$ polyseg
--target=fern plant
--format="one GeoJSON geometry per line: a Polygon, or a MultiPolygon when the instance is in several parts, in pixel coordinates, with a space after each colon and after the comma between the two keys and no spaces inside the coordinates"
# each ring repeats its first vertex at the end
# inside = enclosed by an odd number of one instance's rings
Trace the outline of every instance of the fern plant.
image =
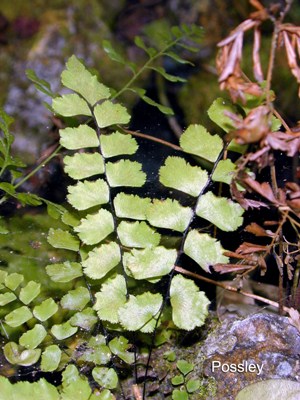
{"type": "Polygon", "coordinates": [[[162,199],[153,199],[132,194],[132,188],[139,188],[143,186],[147,178],[141,164],[132,159],[138,148],[137,140],[116,126],[127,124],[131,119],[125,107],[112,101],[110,89],[96,79],[74,55],[68,60],[66,69],[62,74],[62,84],[73,92],[54,98],[52,106],[56,113],[64,117],[85,116],[91,118],[93,123],[60,129],[60,145],[71,152],[64,157],[65,172],[76,182],[68,187],[67,203],[72,207],[62,212],[61,218],[66,229],[50,229],[48,239],[51,246],[76,252],[78,260],[48,265],[45,269],[52,280],[59,283],[72,282],[73,287],[59,301],[50,297],[41,302],[37,301],[41,288],[38,282],[31,281],[22,286],[22,275],[1,273],[2,290],[1,306],[15,302],[14,309],[5,315],[4,321],[10,328],[23,328],[26,323],[32,328],[19,335],[18,343],[10,341],[4,347],[5,356],[11,364],[31,365],[40,360],[42,371],[54,371],[71,362],[89,364],[94,378],[103,389],[114,389],[117,385],[116,371],[108,365],[115,355],[130,364],[134,361],[127,339],[122,336],[109,336],[108,332],[132,331],[151,333],[159,326],[166,301],[170,297],[173,324],[180,329],[190,330],[204,323],[209,302],[193,281],[173,272],[182,255],[186,254],[207,272],[210,265],[228,262],[220,242],[207,233],[201,233],[192,227],[192,223],[197,216],[203,218],[224,231],[235,231],[242,223],[243,208],[227,198],[217,196],[207,189],[217,172],[224,145],[220,137],[211,135],[200,125],[189,126],[181,137],[180,144],[183,152],[214,163],[213,173],[209,173],[197,165],[192,165],[182,157],[169,156],[160,169],[160,182],[165,186],[190,197],[191,206],[184,206],[174,197],[162,199]],[[179,246],[175,247],[166,247],[161,244],[161,229],[177,234],[179,246]],[[62,348],[75,336],[85,343],[84,348],[74,351],[62,348]],[[161,285],[156,284],[164,279],[168,282],[168,292],[160,292],[161,285]],[[82,331],[94,332],[88,342],[82,331]]]}
{"type": "MultiPolygon", "coordinates": [[[[242,223],[243,208],[228,198],[217,196],[210,190],[212,181],[229,183],[234,166],[222,160],[225,145],[219,136],[210,134],[202,125],[190,125],[179,139],[182,156],[174,155],[164,160],[159,172],[160,183],[171,191],[167,198],[151,198],[136,194],[137,188],[142,188],[148,178],[141,164],[134,160],[139,144],[124,128],[130,121],[130,115],[124,106],[116,102],[116,93],[101,82],[73,55],[67,63],[60,80],[68,93],[53,98],[52,109],[63,118],[78,117],[81,122],[60,130],[60,145],[66,152],[64,159],[64,171],[74,182],[69,186],[66,207],[56,207],[64,227],[60,229],[51,228],[47,240],[54,248],[68,250],[71,256],[63,262],[50,264],[45,268],[49,277],[61,287],[68,285],[61,299],[54,295],[43,297],[41,283],[33,281],[24,282],[21,274],[0,271],[2,318],[2,332],[9,338],[4,348],[4,355],[11,364],[29,366],[39,362],[41,370],[45,372],[64,370],[61,393],[43,380],[35,384],[38,392],[47,389],[53,398],[66,399],[80,389],[80,399],[113,399],[112,392],[118,385],[116,360],[120,359],[127,364],[133,364],[136,358],[127,337],[130,332],[156,335],[164,319],[171,313],[172,322],[177,329],[191,330],[204,324],[208,311],[209,300],[192,280],[183,276],[178,267],[184,254],[195,261],[204,271],[209,271],[209,266],[229,261],[220,242],[208,233],[199,232],[195,223],[198,216],[224,232],[237,230],[242,223]],[[98,386],[94,391],[83,375],[92,376],[98,386]],[[213,167],[210,171],[199,166],[202,161],[213,167]],[[177,241],[167,241],[163,238],[170,233],[177,241]]],[[[210,111],[212,119],[218,121],[223,118],[223,111],[214,104],[210,111]]],[[[2,381],[7,390],[19,390],[17,386],[10,386],[2,381]]],[[[148,50],[149,56],[155,57],[153,51],[148,50]]]]}

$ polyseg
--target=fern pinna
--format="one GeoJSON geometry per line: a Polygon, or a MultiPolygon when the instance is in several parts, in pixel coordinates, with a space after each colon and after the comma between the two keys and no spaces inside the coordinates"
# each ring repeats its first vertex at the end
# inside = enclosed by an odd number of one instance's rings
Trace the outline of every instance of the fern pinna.
{"type": "Polygon", "coordinates": [[[53,247],[72,251],[78,258],[46,266],[47,273],[54,282],[71,285],[71,289],[59,300],[50,297],[38,303],[40,284],[32,281],[21,287],[22,280],[1,271],[2,292],[0,300],[2,306],[17,300],[19,306],[5,316],[4,323],[11,328],[21,327],[27,323],[31,328],[23,333],[19,331],[18,343],[10,341],[4,347],[5,356],[10,363],[29,366],[39,361],[41,370],[47,372],[64,369],[61,399],[66,392],[75,393],[77,389],[68,382],[68,376],[74,375],[74,381],[86,389],[86,399],[93,399],[88,381],[77,371],[76,366],[88,365],[93,378],[98,385],[97,399],[114,399],[111,391],[117,388],[118,378],[114,360],[118,358],[131,365],[135,359],[128,340],[118,333],[135,332],[152,333],[158,330],[166,309],[171,309],[173,323],[178,329],[191,330],[202,325],[207,315],[209,300],[193,281],[174,271],[184,253],[207,272],[210,265],[229,262],[220,243],[208,233],[202,233],[191,225],[198,216],[224,231],[235,231],[242,223],[243,208],[227,198],[217,196],[207,189],[213,180],[229,183],[235,166],[229,161],[221,161],[224,144],[220,136],[212,135],[199,125],[190,125],[179,139],[182,152],[193,156],[196,161],[191,165],[183,156],[169,156],[159,170],[160,183],[173,191],[169,198],[162,199],[145,197],[133,193],[135,188],[141,188],[148,179],[140,164],[133,159],[139,144],[122,126],[131,120],[126,108],[113,100],[112,91],[97,80],[76,57],[71,56],[62,75],[62,83],[70,92],[53,99],[52,105],[55,112],[64,117],[86,116],[87,122],[60,130],[60,145],[68,151],[64,158],[64,170],[75,182],[68,187],[67,208],[60,213],[65,229],[49,229],[48,241],[53,247]],[[176,246],[162,240],[168,230],[177,236],[176,246]],[[197,159],[205,160],[214,166],[210,173],[200,167],[197,159]],[[180,201],[181,191],[188,197],[190,206],[183,206],[180,201]],[[168,285],[161,285],[163,279],[168,285]],[[233,165],[221,165],[228,162],[233,165]]]}

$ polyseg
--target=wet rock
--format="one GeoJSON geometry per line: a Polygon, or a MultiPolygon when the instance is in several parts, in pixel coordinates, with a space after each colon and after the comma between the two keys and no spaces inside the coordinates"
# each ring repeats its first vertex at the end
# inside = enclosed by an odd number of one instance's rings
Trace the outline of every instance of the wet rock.
{"type": "Polygon", "coordinates": [[[213,377],[217,385],[217,392],[213,399],[233,399],[242,388],[250,384],[261,380],[285,378],[300,381],[300,365],[299,361],[300,347],[300,333],[295,327],[289,324],[288,318],[270,314],[256,314],[242,320],[237,320],[233,322],[229,320],[223,322],[221,326],[206,339],[199,353],[199,363],[205,357],[203,364],[203,372],[206,377],[213,377]],[[233,371],[237,368],[241,371],[233,371]]]}
{"type": "MultiPolygon", "coordinates": [[[[105,23],[108,17],[107,8],[105,14],[101,4],[96,0],[71,4],[63,3],[51,6],[45,5],[41,10],[38,20],[34,15],[25,16],[21,12],[13,16],[11,21],[7,20],[11,28],[11,36],[3,38],[8,42],[6,46],[2,46],[3,50],[0,54],[0,60],[3,67],[0,74],[0,85],[2,89],[0,96],[0,101],[6,112],[16,119],[11,131],[15,134],[14,152],[21,157],[27,163],[33,163],[44,149],[49,145],[49,132],[52,126],[51,117],[52,113],[45,107],[44,102],[49,104],[52,100],[43,93],[38,91],[26,76],[26,69],[33,69],[38,77],[49,82],[54,93],[59,92],[61,88],[60,75],[65,66],[66,61],[73,53],[83,59],[86,65],[100,71],[101,78],[110,86],[111,80],[116,81],[114,74],[120,75],[120,67],[112,67],[113,62],[104,56],[104,51],[101,45],[103,39],[111,37],[110,27],[105,23]]],[[[1,41],[1,32],[6,35],[6,22],[0,18],[0,43],[1,41]]]]}
{"type": "MultiPolygon", "coordinates": [[[[173,389],[178,388],[172,385],[171,380],[178,372],[176,365],[177,360],[185,360],[194,366],[193,371],[188,375],[188,379],[200,379],[201,385],[200,389],[189,395],[189,400],[234,400],[239,391],[250,384],[267,379],[286,379],[300,382],[300,364],[299,360],[300,348],[300,333],[294,326],[290,324],[288,318],[269,313],[251,315],[246,318],[233,320],[231,316],[220,324],[212,312],[205,325],[201,328],[172,340],[153,350],[147,382],[146,398],[154,400],[171,399],[173,389]],[[166,352],[175,352],[176,361],[167,361],[166,352]],[[217,365],[223,365],[223,372],[221,367],[212,369],[213,362],[217,365]],[[241,370],[233,371],[234,367],[241,370]]],[[[143,388],[145,368],[148,356],[140,356],[138,364],[138,386],[141,393],[143,388]]],[[[126,400],[135,400],[132,389],[135,383],[132,376],[123,382],[123,387],[126,400]]]]}

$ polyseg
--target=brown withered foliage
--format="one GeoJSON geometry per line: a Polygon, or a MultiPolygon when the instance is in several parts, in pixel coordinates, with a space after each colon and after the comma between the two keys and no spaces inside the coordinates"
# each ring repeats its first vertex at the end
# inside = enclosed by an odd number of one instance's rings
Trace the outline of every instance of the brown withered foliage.
{"type": "Polygon", "coordinates": [[[258,267],[263,275],[267,269],[269,257],[274,260],[278,268],[280,277],[279,285],[281,296],[281,305],[283,305],[283,276],[285,272],[290,283],[290,295],[294,300],[288,304],[300,307],[296,300],[300,298],[299,276],[294,271],[300,263],[300,241],[299,237],[300,217],[300,187],[297,182],[278,182],[278,169],[282,167],[276,159],[278,152],[285,153],[287,158],[294,158],[295,168],[300,147],[300,126],[290,128],[273,106],[275,98],[271,90],[271,82],[277,48],[285,46],[289,69],[300,86],[300,27],[282,22],[291,5],[293,0],[286,0],[284,4],[273,4],[265,8],[259,0],[249,0],[256,10],[223,40],[218,44],[219,50],[216,62],[219,76],[220,88],[228,91],[234,103],[239,101],[246,115],[230,112],[224,113],[231,119],[233,128],[225,137],[228,142],[232,140],[239,144],[248,146],[246,152],[236,161],[237,169],[230,186],[231,195],[245,210],[264,208],[272,213],[273,221],[251,221],[244,229],[248,237],[253,235],[253,239],[242,242],[236,250],[224,253],[232,260],[230,264],[217,264],[212,268],[219,273],[236,273],[244,276],[258,267]],[[272,21],[274,27],[267,76],[264,77],[260,54],[261,44],[262,26],[266,20],[272,21]],[[244,37],[247,32],[253,32],[253,44],[252,57],[254,82],[244,75],[242,68],[244,37]],[[272,129],[274,115],[281,121],[282,130],[272,129]],[[252,108],[248,103],[249,95],[256,96],[257,100],[252,108]],[[269,182],[260,175],[262,170],[271,177],[269,182]],[[288,241],[286,233],[296,240],[288,241]],[[256,243],[263,238],[263,244],[256,243]]]}
{"type": "Polygon", "coordinates": [[[232,119],[233,124],[237,128],[229,134],[229,138],[234,138],[238,144],[256,143],[263,139],[270,131],[270,109],[266,106],[259,106],[250,111],[246,118],[243,119],[235,114],[230,112],[226,112],[225,114],[232,119]]]}
{"type": "MultiPolygon", "coordinates": [[[[269,20],[274,21],[274,16],[278,11],[279,6],[275,4],[266,9],[258,0],[250,0],[250,3],[255,7],[257,11],[250,14],[250,18],[241,23],[238,27],[234,29],[228,37],[218,43],[219,51],[216,62],[217,69],[219,77],[220,88],[228,90],[234,102],[240,99],[244,104],[246,101],[246,94],[257,96],[261,96],[264,92],[260,84],[264,79],[260,56],[261,40],[261,26],[264,21],[269,20]],[[252,51],[253,69],[253,76],[257,82],[252,82],[244,76],[241,65],[244,36],[246,32],[253,30],[253,47],[252,51]]],[[[291,24],[287,24],[279,23],[278,28],[279,33],[278,36],[277,48],[282,45],[285,46],[289,68],[300,86],[300,68],[298,61],[300,57],[300,28],[291,24]]],[[[300,95],[300,87],[299,88],[299,97],[300,95]]]]}
{"type": "MultiPolygon", "coordinates": [[[[279,37],[278,39],[279,43],[283,43],[285,47],[286,52],[287,56],[288,64],[292,74],[294,75],[296,79],[298,84],[300,85],[300,73],[300,67],[297,60],[299,60],[300,56],[300,27],[295,26],[290,24],[281,24],[280,29],[279,37]]],[[[300,97],[300,86],[299,86],[298,94],[300,97]]]]}
{"type": "Polygon", "coordinates": [[[260,46],[260,33],[258,29],[261,21],[257,20],[248,19],[240,24],[231,34],[231,35],[219,43],[220,50],[217,57],[216,64],[219,77],[220,88],[223,90],[228,90],[234,102],[240,98],[245,104],[245,94],[250,94],[256,96],[261,96],[263,91],[259,84],[247,81],[244,77],[241,65],[244,33],[254,27],[254,39],[255,47],[253,59],[255,59],[254,68],[254,72],[259,83],[263,80],[262,71],[260,64],[259,50],[260,46]]]}
{"type": "Polygon", "coordinates": [[[235,272],[239,272],[243,271],[252,270],[258,266],[260,267],[263,272],[265,272],[267,268],[264,255],[268,250],[268,246],[264,246],[252,243],[243,242],[238,248],[235,252],[224,252],[225,255],[237,260],[236,264],[216,264],[214,267],[214,271],[222,273],[235,272]]]}

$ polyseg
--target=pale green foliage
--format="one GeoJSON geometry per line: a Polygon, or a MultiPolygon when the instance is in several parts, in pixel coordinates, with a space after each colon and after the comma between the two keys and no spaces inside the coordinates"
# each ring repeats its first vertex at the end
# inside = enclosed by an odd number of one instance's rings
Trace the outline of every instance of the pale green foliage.
{"type": "Polygon", "coordinates": [[[78,312],[73,315],[70,319],[69,321],[72,326],[76,326],[88,331],[91,331],[96,323],[98,322],[98,319],[93,309],[88,307],[81,312],[78,312]]]}
{"type": "Polygon", "coordinates": [[[77,332],[78,328],[76,327],[71,326],[71,324],[67,321],[66,323],[53,325],[51,329],[51,333],[55,336],[56,339],[61,340],[68,338],[73,335],[77,332]]]}
{"type": "Polygon", "coordinates": [[[3,294],[0,294],[0,306],[4,306],[4,305],[8,304],[13,301],[17,298],[15,294],[11,292],[7,292],[3,294]]]}
{"type": "Polygon", "coordinates": [[[104,336],[100,334],[91,337],[85,345],[87,351],[83,352],[80,356],[80,360],[83,361],[94,362],[95,364],[102,365],[106,364],[111,358],[111,354],[110,350],[106,344],[106,341],[104,336]]]}
{"type": "Polygon", "coordinates": [[[225,183],[230,184],[233,178],[235,171],[237,167],[231,160],[227,159],[225,160],[220,160],[220,161],[217,165],[212,176],[212,179],[217,182],[221,182],[225,183]]]}
{"type": "Polygon", "coordinates": [[[116,131],[109,135],[101,135],[100,141],[101,145],[102,153],[105,158],[108,158],[120,155],[130,155],[135,154],[138,148],[138,144],[134,138],[128,134],[126,135],[116,131]]]}
{"type": "Polygon", "coordinates": [[[58,248],[62,248],[74,251],[78,251],[79,249],[79,244],[80,246],[79,240],[70,233],[70,232],[59,229],[56,229],[50,228],[48,236],[48,241],[53,247],[58,248]]]}
{"type": "MultiPolygon", "coordinates": [[[[12,133],[10,133],[10,125],[14,122],[13,118],[8,115],[3,109],[0,109],[0,128],[1,132],[0,139],[0,178],[5,171],[9,171],[15,179],[18,175],[16,168],[22,167],[26,166],[22,162],[11,155],[11,147],[14,141],[14,137],[12,133]]],[[[8,193],[12,191],[14,193],[15,191],[13,185],[5,182],[1,184],[1,189],[8,193]],[[9,186],[6,191],[5,185],[9,185],[9,186]]],[[[4,235],[6,230],[4,226],[1,231],[4,235]]]]}
{"type": "Polygon", "coordinates": [[[133,331],[139,330],[146,333],[153,331],[155,326],[157,317],[162,304],[163,299],[160,293],[154,294],[147,292],[141,295],[135,296],[130,295],[129,299],[124,306],[119,309],[119,318],[122,325],[126,330],[133,331]]]}
{"type": "MultiPolygon", "coordinates": [[[[109,389],[103,389],[99,392],[92,393],[92,390],[86,377],[80,376],[77,368],[73,365],[68,365],[63,374],[62,386],[56,387],[49,383],[43,378],[36,382],[31,383],[24,381],[13,384],[5,377],[0,376],[0,400],[7,400],[20,399],[25,400],[71,400],[75,399],[82,400],[114,400],[115,398],[112,394],[109,389]]],[[[108,374],[106,374],[98,367],[94,374],[97,379],[101,377],[102,382],[107,386],[115,387],[118,381],[113,369],[109,369],[108,374]]],[[[48,358],[43,365],[50,368],[43,369],[45,372],[52,371],[50,362],[58,364],[58,353],[55,348],[55,346],[48,346],[52,350],[45,354],[45,359],[48,358]],[[51,362],[50,355],[52,354],[54,358],[51,362]]]]}
{"type": "Polygon", "coordinates": [[[176,249],[167,249],[161,246],[153,248],[149,248],[142,250],[137,250],[133,249],[130,253],[126,253],[124,256],[124,263],[129,275],[130,275],[136,279],[145,279],[160,278],[164,275],[168,274],[172,269],[174,265],[177,255],[176,249]]]}
{"type": "Polygon", "coordinates": [[[5,316],[5,321],[9,326],[13,327],[17,327],[28,321],[28,320],[32,318],[32,314],[29,308],[25,306],[24,306],[17,308],[5,316]]]}
{"type": "Polygon", "coordinates": [[[62,213],[61,218],[62,222],[67,225],[73,228],[78,225],[79,225],[81,216],[80,213],[77,212],[73,210],[71,211],[66,211],[66,210],[62,213]]]}
{"type": "Polygon", "coordinates": [[[186,229],[193,215],[192,210],[188,207],[184,207],[176,200],[167,199],[163,200],[154,199],[152,205],[148,209],[146,214],[147,218],[151,225],[158,227],[170,229],[177,231],[182,232],[186,229]]]}
{"type": "Polygon", "coordinates": [[[182,391],[178,389],[175,389],[172,393],[172,400],[189,400],[189,396],[187,392],[186,391],[182,391]]]}
{"type": "Polygon", "coordinates": [[[158,233],[143,221],[141,222],[135,221],[137,222],[128,222],[122,221],[119,225],[117,229],[118,235],[122,244],[127,247],[133,247],[140,248],[156,246],[160,243],[160,234],[158,233]]]}
{"type": "Polygon", "coordinates": [[[80,125],[75,128],[67,128],[59,130],[60,138],[60,144],[67,149],[71,150],[75,150],[83,148],[88,148],[95,147],[99,146],[99,141],[96,134],[95,130],[91,128],[87,125],[80,125]]]}
{"type": "Polygon", "coordinates": [[[98,179],[94,181],[86,181],[80,182],[76,185],[68,187],[68,194],[67,198],[69,202],[75,209],[80,210],[85,210],[89,208],[107,203],[109,200],[109,189],[107,184],[103,179],[98,179]]]}
{"type": "Polygon", "coordinates": [[[20,290],[19,299],[26,305],[27,305],[34,299],[38,296],[40,292],[41,284],[38,283],[34,281],[30,281],[27,285],[20,290]]]}
{"type": "Polygon", "coordinates": [[[24,279],[23,275],[16,273],[11,273],[13,274],[6,275],[4,281],[5,286],[9,289],[13,291],[15,291],[18,287],[23,281],[24,279]]]}
{"type": "Polygon", "coordinates": [[[237,110],[237,109],[232,103],[225,99],[221,98],[216,98],[208,110],[208,114],[211,120],[217,124],[219,126],[226,132],[228,132],[234,128],[232,120],[227,114],[226,116],[226,112],[230,112],[236,114],[237,110]]]}
{"type": "Polygon", "coordinates": [[[120,307],[124,305],[126,301],[126,295],[127,291],[126,284],[124,277],[120,275],[118,275],[113,278],[109,279],[107,282],[103,284],[100,292],[96,293],[96,302],[94,308],[97,312],[100,319],[114,323],[119,322],[119,316],[118,314],[120,307]]]}
{"type": "Polygon", "coordinates": [[[110,97],[110,90],[104,85],[99,82],[96,76],[93,76],[75,56],[71,56],[66,65],[67,69],[62,72],[61,78],[63,85],[72,90],[82,95],[82,97],[86,99],[89,104],[93,105],[97,102],[101,100],[106,99],[110,97]]]}
{"type": "Polygon", "coordinates": [[[84,219],[82,219],[80,225],[76,226],[74,231],[78,232],[78,235],[82,242],[89,245],[93,245],[98,243],[105,239],[109,234],[113,232],[114,228],[113,218],[111,213],[106,210],[102,209],[95,214],[89,215],[84,219]]]}
{"type": "Polygon", "coordinates": [[[60,400],[60,398],[56,388],[44,379],[31,383],[25,381],[11,384],[7,378],[0,377],[1,400],[11,400],[15,399],[30,400],[34,399],[35,400],[39,399],[48,400],[60,400]]]}
{"type": "Polygon", "coordinates": [[[172,400],[189,400],[189,394],[191,394],[198,390],[201,385],[200,379],[195,379],[188,377],[194,369],[194,364],[190,363],[185,360],[179,360],[176,364],[178,370],[180,374],[175,375],[171,380],[172,385],[179,387],[180,385],[180,389],[174,389],[172,393],[172,400]]]}
{"type": "Polygon", "coordinates": [[[92,336],[87,345],[86,351],[79,357],[79,361],[82,362],[91,362],[95,364],[96,365],[104,365],[108,363],[110,361],[111,357],[111,352],[109,348],[106,344],[105,336],[101,335],[95,335],[97,336],[92,336]]]}
{"type": "Polygon", "coordinates": [[[233,231],[237,229],[243,223],[242,214],[244,213],[244,209],[238,204],[229,199],[224,198],[215,196],[212,192],[208,192],[201,197],[197,205],[196,211],[197,215],[208,220],[213,223],[219,228],[225,231],[233,231]]]}
{"type": "Polygon", "coordinates": [[[47,333],[45,329],[42,325],[38,324],[36,324],[33,329],[29,330],[22,335],[19,340],[20,345],[26,348],[33,349],[40,345],[40,344],[44,339],[46,337],[47,333]]]}
{"type": "Polygon", "coordinates": [[[92,251],[88,253],[88,257],[82,262],[85,274],[89,277],[93,279],[100,279],[106,275],[110,271],[121,261],[121,255],[119,246],[114,242],[110,242],[112,243],[102,245],[93,249],[92,251]]]}
{"type": "Polygon", "coordinates": [[[91,112],[87,104],[79,95],[75,94],[67,94],[60,97],[53,99],[52,106],[55,112],[63,116],[67,117],[79,115],[91,116],[91,112]]]}
{"type": "Polygon", "coordinates": [[[184,253],[190,257],[199,264],[200,267],[209,273],[209,266],[219,263],[226,263],[229,261],[228,257],[224,256],[223,253],[224,250],[221,245],[216,239],[205,233],[200,233],[195,230],[191,230],[188,234],[186,240],[184,244],[184,253]]]}
{"type": "Polygon", "coordinates": [[[184,375],[186,375],[190,373],[194,369],[194,365],[184,360],[178,360],[176,364],[177,367],[180,372],[184,375]]]}
{"type": "Polygon", "coordinates": [[[71,178],[76,179],[82,179],[90,177],[96,175],[104,173],[104,163],[103,158],[100,154],[96,153],[91,154],[87,153],[78,153],[71,157],[69,156],[64,157],[65,171],[71,178]]]}
{"type": "Polygon", "coordinates": [[[23,366],[28,366],[32,365],[36,363],[40,357],[41,353],[41,349],[25,349],[21,346],[18,345],[14,342],[9,342],[4,345],[3,350],[5,358],[13,365],[17,364],[23,366]]]}
{"type": "Polygon", "coordinates": [[[208,179],[208,175],[206,171],[197,166],[192,166],[188,163],[182,158],[178,157],[168,157],[165,162],[164,166],[160,168],[160,181],[164,186],[174,188],[195,197],[197,197],[205,186],[208,179]]]}
{"type": "Polygon", "coordinates": [[[90,298],[90,294],[87,288],[83,287],[79,287],[74,290],[69,291],[66,295],[62,297],[61,302],[61,306],[66,309],[73,310],[80,310],[84,309],[84,308],[91,299],[90,298]]]}
{"type": "MultiPolygon", "coordinates": [[[[66,69],[62,74],[62,84],[73,92],[57,97],[53,95],[53,110],[64,117],[81,117],[71,119],[72,126],[59,130],[61,145],[68,154],[64,156],[64,170],[75,182],[68,187],[66,208],[47,203],[49,213],[61,219],[62,227],[55,226],[49,230],[47,239],[52,246],[63,251],[55,253],[58,262],[46,266],[46,271],[53,284],[57,282],[57,293],[49,295],[36,281],[24,282],[23,274],[0,272],[0,305],[7,307],[2,322],[10,332],[13,327],[18,343],[11,341],[4,346],[4,354],[9,363],[27,366],[40,362],[41,369],[46,372],[64,369],[62,387],[57,389],[41,381],[35,383],[37,392],[43,388],[45,392],[37,398],[68,400],[114,400],[111,392],[118,384],[117,374],[112,366],[117,358],[130,365],[135,359],[127,339],[119,334],[124,332],[151,333],[157,328],[161,329],[162,313],[166,300],[170,295],[172,320],[176,328],[190,330],[203,324],[207,314],[208,300],[193,281],[173,274],[183,252],[208,272],[211,265],[228,262],[220,242],[208,234],[191,228],[191,224],[198,221],[197,215],[223,230],[234,230],[241,225],[243,211],[239,205],[226,198],[218,197],[207,190],[212,180],[229,183],[230,175],[237,167],[226,160],[215,166],[213,176],[197,165],[199,157],[212,163],[217,163],[224,146],[221,137],[209,133],[200,125],[189,125],[180,140],[183,157],[168,156],[159,172],[161,184],[174,190],[160,199],[140,196],[147,178],[142,165],[136,161],[138,142],[120,125],[129,123],[131,117],[125,107],[115,100],[123,91],[130,90],[165,113],[172,113],[171,109],[155,102],[145,95],[145,90],[129,85],[117,92],[106,87],[74,56],[68,60],[66,69]],[[92,376],[101,388],[99,392],[93,393],[88,381],[71,363],[82,365],[88,363],[92,376]],[[161,293],[162,288],[170,287],[169,293],[161,293]],[[185,160],[184,153],[189,153],[189,161],[185,160]]],[[[174,28],[156,48],[147,46],[140,38],[135,43],[148,54],[149,60],[144,69],[150,68],[169,81],[177,82],[183,79],[168,73],[153,61],[162,55],[184,63],[182,58],[170,49],[173,45],[190,46],[180,41],[186,36],[193,37],[199,34],[196,27],[174,28]]],[[[137,78],[137,65],[128,63],[106,42],[105,50],[114,59],[129,66],[137,78]]],[[[40,198],[22,192],[17,199],[27,204],[40,204],[40,198]]],[[[0,188],[13,197],[17,194],[13,185],[3,182],[0,188]]],[[[51,89],[32,73],[33,80],[45,93],[51,89]]],[[[2,381],[4,389],[21,396],[16,386],[2,381]]],[[[198,382],[191,380],[185,382],[190,394],[196,389],[198,382]]],[[[218,102],[210,111],[214,116],[218,114],[218,102]]],[[[0,148],[0,168],[3,153],[0,148]]],[[[12,140],[8,134],[7,142],[12,140]]],[[[5,226],[0,232],[5,233],[5,226]]]]}
{"type": "Polygon", "coordinates": [[[136,195],[130,195],[123,193],[119,193],[114,200],[114,205],[117,216],[121,218],[127,218],[139,220],[143,220],[147,219],[146,215],[148,209],[151,204],[151,198],[142,198],[136,195]]]}
{"type": "Polygon", "coordinates": [[[198,326],[203,325],[208,312],[208,308],[209,302],[203,291],[201,293],[198,288],[192,280],[183,277],[177,274],[172,280],[170,290],[170,299],[172,307],[172,317],[174,322],[180,329],[191,330],[198,326]]]}
{"type": "Polygon", "coordinates": [[[128,341],[125,337],[121,336],[117,337],[116,337],[109,342],[109,347],[112,353],[116,355],[128,364],[132,364],[134,361],[134,353],[129,352],[128,350],[131,346],[129,345],[128,341]]]}
{"type": "Polygon", "coordinates": [[[56,370],[59,365],[61,358],[62,351],[60,349],[58,345],[51,345],[46,348],[46,350],[42,353],[41,360],[41,367],[42,371],[47,372],[51,372],[56,370]]]}
{"type": "Polygon", "coordinates": [[[71,400],[75,398],[86,400],[92,400],[91,392],[92,392],[87,380],[84,376],[80,376],[77,368],[73,365],[68,365],[66,369],[63,374],[63,378],[61,396],[61,400],[71,400]]]}
{"type": "Polygon", "coordinates": [[[118,378],[116,373],[112,368],[100,367],[95,367],[92,372],[92,375],[95,380],[100,386],[105,388],[108,389],[113,389],[117,387],[118,382],[118,378]]]}
{"type": "Polygon", "coordinates": [[[140,163],[127,160],[123,160],[113,163],[109,162],[106,166],[107,179],[111,187],[119,187],[124,186],[137,187],[141,187],[145,182],[146,178],[146,174],[142,171],[142,167],[140,163]]]}
{"type": "Polygon", "coordinates": [[[180,138],[180,145],[185,152],[193,154],[198,156],[204,159],[212,162],[216,161],[223,147],[223,143],[221,138],[217,135],[212,136],[203,126],[194,124],[196,125],[190,125],[183,133],[180,138]]]}
{"type": "Polygon", "coordinates": [[[45,300],[40,304],[35,306],[33,310],[33,313],[34,317],[41,321],[45,321],[47,320],[58,311],[58,306],[52,298],[49,298],[45,300]]]}
{"type": "Polygon", "coordinates": [[[119,104],[112,103],[112,102],[107,100],[101,104],[99,104],[94,108],[94,112],[97,124],[101,128],[102,128],[117,124],[125,124],[129,122],[130,116],[127,111],[125,107],[124,107],[119,104]]]}
{"type": "Polygon", "coordinates": [[[49,275],[54,282],[59,282],[63,283],[68,282],[81,276],[82,276],[82,268],[81,264],[73,262],[67,261],[62,264],[52,264],[47,266],[46,269],[47,274],[49,275]]]}

